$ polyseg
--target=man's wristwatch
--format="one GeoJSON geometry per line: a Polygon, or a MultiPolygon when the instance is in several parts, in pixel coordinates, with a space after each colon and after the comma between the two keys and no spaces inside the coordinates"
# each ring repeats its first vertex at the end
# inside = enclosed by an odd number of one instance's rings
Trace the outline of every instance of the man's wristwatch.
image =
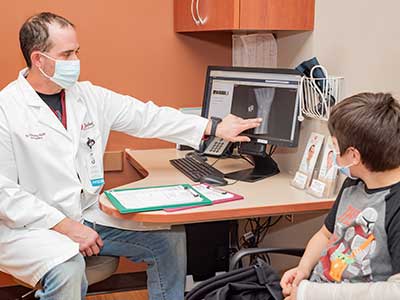
{"type": "Polygon", "coordinates": [[[217,117],[211,117],[211,123],[212,121],[211,127],[210,136],[216,136],[216,132],[218,124],[222,121],[222,119],[217,117]]]}

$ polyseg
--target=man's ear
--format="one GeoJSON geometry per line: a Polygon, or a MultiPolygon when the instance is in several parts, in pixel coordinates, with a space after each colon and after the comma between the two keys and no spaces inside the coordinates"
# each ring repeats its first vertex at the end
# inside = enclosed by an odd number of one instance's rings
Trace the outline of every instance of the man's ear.
{"type": "Polygon", "coordinates": [[[38,68],[41,67],[42,63],[42,56],[39,51],[33,51],[30,56],[31,60],[32,66],[34,66],[38,68]]]}

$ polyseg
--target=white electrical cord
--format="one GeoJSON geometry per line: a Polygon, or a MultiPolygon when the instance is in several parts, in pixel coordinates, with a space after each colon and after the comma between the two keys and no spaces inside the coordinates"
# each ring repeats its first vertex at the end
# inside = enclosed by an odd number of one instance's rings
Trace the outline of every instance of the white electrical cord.
{"type": "Polygon", "coordinates": [[[328,77],[328,73],[326,69],[326,68],[321,65],[315,65],[310,71],[310,73],[311,83],[319,95],[321,97],[319,102],[323,105],[323,109],[318,112],[315,105],[313,107],[315,111],[312,113],[315,113],[321,117],[324,115],[324,112],[327,113],[329,108],[328,105],[328,100],[326,99],[326,95],[324,95],[324,91],[320,89],[326,90],[326,88],[328,77]],[[324,74],[325,78],[326,79],[320,78],[314,78],[313,74],[316,69],[320,68],[324,74]],[[325,80],[325,83],[321,88],[317,85],[316,80],[325,80]]]}
{"type": "Polygon", "coordinates": [[[304,118],[302,108],[302,104],[303,100],[302,100],[304,96],[303,93],[303,86],[304,76],[302,76],[300,82],[299,89],[297,97],[299,98],[298,101],[299,104],[298,119],[299,122],[303,122],[304,120],[304,118]]]}

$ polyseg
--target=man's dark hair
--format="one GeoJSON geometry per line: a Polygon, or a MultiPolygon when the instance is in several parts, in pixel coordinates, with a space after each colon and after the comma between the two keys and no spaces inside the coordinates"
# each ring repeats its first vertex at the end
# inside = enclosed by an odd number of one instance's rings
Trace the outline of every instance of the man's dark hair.
{"type": "Polygon", "coordinates": [[[49,34],[48,25],[52,23],[56,23],[63,27],[71,26],[75,27],[72,23],[63,17],[49,12],[43,12],[30,17],[26,20],[22,26],[19,33],[20,46],[25,60],[29,69],[32,65],[30,56],[33,51],[40,51],[44,52],[49,50],[52,46],[51,40],[49,38],[49,34]]]}
{"type": "Polygon", "coordinates": [[[328,123],[329,130],[332,136],[336,137],[340,151],[343,155],[349,147],[354,147],[360,152],[362,162],[371,172],[380,172],[390,170],[400,166],[400,104],[391,94],[385,93],[360,93],[344,100],[333,107],[328,123]]]}

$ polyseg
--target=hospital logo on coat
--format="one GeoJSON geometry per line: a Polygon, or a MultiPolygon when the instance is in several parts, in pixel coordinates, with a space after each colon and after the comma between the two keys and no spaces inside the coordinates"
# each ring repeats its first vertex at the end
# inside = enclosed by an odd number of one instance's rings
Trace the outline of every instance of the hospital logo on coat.
{"type": "Polygon", "coordinates": [[[94,125],[94,122],[90,121],[88,122],[84,122],[86,123],[81,124],[81,130],[87,130],[94,127],[95,123],[94,125]]]}

